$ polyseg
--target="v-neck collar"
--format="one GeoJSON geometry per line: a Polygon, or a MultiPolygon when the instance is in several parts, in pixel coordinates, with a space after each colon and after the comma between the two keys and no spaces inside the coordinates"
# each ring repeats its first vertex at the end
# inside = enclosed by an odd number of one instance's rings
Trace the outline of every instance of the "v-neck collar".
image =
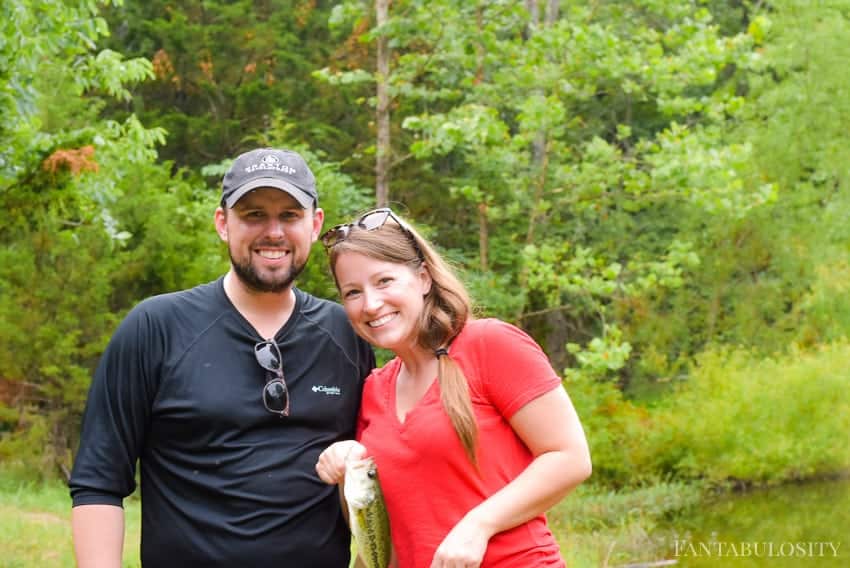
{"type": "Polygon", "coordinates": [[[398,381],[402,366],[402,362],[398,357],[391,363],[395,366],[390,369],[391,375],[388,386],[388,408],[392,417],[393,421],[397,428],[404,429],[409,421],[412,415],[419,409],[426,405],[433,397],[438,396],[439,382],[437,377],[435,376],[422,396],[413,405],[404,416],[401,416],[398,407],[398,381]]]}

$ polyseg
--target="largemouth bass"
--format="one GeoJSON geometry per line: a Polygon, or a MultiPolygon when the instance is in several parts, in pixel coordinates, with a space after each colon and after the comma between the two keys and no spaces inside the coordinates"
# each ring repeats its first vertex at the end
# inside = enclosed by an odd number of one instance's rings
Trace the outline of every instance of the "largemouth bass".
{"type": "Polygon", "coordinates": [[[391,556],[391,543],[389,522],[378,478],[377,470],[373,458],[367,458],[360,460],[351,460],[346,463],[344,494],[348,509],[350,526],[357,545],[358,553],[368,568],[388,568],[391,556]]]}

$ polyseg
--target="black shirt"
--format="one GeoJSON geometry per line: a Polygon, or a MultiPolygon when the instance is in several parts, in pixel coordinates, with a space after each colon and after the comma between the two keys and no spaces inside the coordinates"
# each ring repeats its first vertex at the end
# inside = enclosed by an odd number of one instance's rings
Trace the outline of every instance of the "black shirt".
{"type": "Polygon", "coordinates": [[[290,319],[275,337],[282,355],[285,379],[290,392],[291,415],[283,418],[266,410],[261,399],[266,373],[255,360],[254,345],[263,339],[227,299],[221,279],[189,290],[150,298],[137,305],[122,322],[104,353],[93,380],[84,415],[80,447],[70,481],[74,506],[89,504],[118,504],[134,490],[135,463],[140,459],[142,511],[142,563],[152,567],[224,566],[264,567],[347,567],[349,559],[349,534],[342,517],[336,488],[323,483],[313,469],[321,451],[334,441],[353,437],[363,379],[375,365],[372,350],[354,334],[341,307],[295,289],[296,306],[290,319]]]}

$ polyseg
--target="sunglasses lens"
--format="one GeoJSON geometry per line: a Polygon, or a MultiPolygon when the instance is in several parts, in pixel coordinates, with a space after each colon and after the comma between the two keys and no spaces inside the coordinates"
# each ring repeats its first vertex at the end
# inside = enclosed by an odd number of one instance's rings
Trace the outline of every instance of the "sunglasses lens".
{"type": "Polygon", "coordinates": [[[263,389],[263,402],[267,410],[285,416],[289,416],[289,394],[285,383],[281,355],[277,344],[271,339],[255,344],[255,357],[259,365],[269,373],[266,377],[267,381],[263,389]]]}
{"type": "Polygon", "coordinates": [[[378,210],[367,214],[361,219],[359,225],[363,228],[369,231],[375,230],[383,226],[390,215],[390,210],[378,210]]]}
{"type": "Polygon", "coordinates": [[[288,408],[288,392],[283,382],[279,379],[275,379],[266,384],[263,393],[264,402],[267,408],[274,412],[286,412],[288,408]]]}
{"type": "Polygon", "coordinates": [[[281,362],[278,349],[276,345],[270,342],[266,342],[255,345],[255,353],[257,362],[265,369],[271,371],[278,371],[281,367],[281,362]]]}
{"type": "Polygon", "coordinates": [[[346,224],[342,225],[339,225],[327,231],[321,238],[322,242],[325,247],[332,247],[337,243],[344,240],[347,237],[352,225],[350,224],[346,224]]]}
{"type": "Polygon", "coordinates": [[[413,234],[389,208],[381,208],[366,213],[355,222],[334,227],[321,236],[321,240],[325,247],[329,249],[347,238],[352,228],[355,227],[368,231],[372,231],[382,228],[390,217],[410,239],[418,255],[420,261],[424,261],[424,256],[420,247],[413,234]]]}

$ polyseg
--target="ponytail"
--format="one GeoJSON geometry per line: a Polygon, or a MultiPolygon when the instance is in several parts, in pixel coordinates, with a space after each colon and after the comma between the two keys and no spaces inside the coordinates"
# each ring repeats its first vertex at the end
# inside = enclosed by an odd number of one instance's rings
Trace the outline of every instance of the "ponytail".
{"type": "Polygon", "coordinates": [[[457,363],[450,358],[445,349],[441,348],[436,351],[438,362],[438,378],[441,395],[441,402],[460,440],[469,459],[476,467],[478,466],[476,453],[478,432],[466,378],[457,363]]]}

